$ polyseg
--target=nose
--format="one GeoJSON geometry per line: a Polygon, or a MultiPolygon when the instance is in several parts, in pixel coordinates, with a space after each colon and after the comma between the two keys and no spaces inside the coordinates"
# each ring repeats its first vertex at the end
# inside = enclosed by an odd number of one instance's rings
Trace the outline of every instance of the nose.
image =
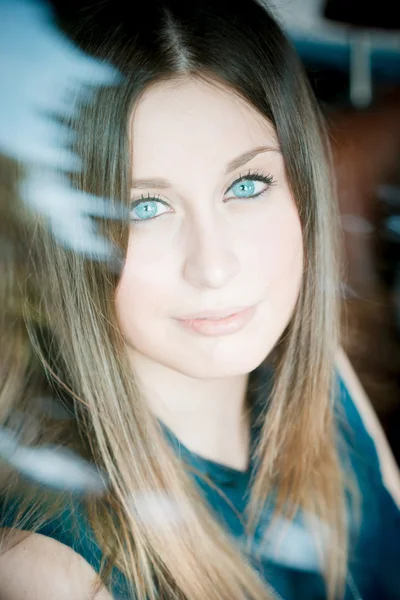
{"type": "Polygon", "coordinates": [[[219,288],[224,286],[238,273],[240,264],[228,224],[220,217],[213,215],[199,223],[192,223],[187,236],[188,242],[183,270],[185,279],[192,285],[199,288],[219,288]]]}

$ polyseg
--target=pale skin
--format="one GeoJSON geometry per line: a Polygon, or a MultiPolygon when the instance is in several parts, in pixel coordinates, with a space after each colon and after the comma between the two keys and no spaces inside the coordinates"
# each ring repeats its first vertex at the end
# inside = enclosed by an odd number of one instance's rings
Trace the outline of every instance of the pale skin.
{"type": "MultiPolygon", "coordinates": [[[[249,372],[258,366],[271,350],[290,319],[299,292],[303,266],[302,236],[297,210],[286,179],[282,158],[271,126],[243,101],[224,88],[187,80],[153,87],[144,94],[131,116],[133,179],[165,179],[168,185],[133,187],[132,200],[157,196],[164,202],[159,210],[165,214],[150,221],[132,224],[127,259],[116,297],[121,328],[128,343],[132,366],[154,413],[166,423],[189,449],[207,458],[241,470],[247,469],[249,423],[244,417],[244,401],[249,372]],[[257,305],[254,315],[244,328],[232,335],[208,337],[184,329],[176,318],[214,308],[249,305],[257,305]],[[272,176],[275,182],[258,197],[253,199],[235,199],[230,186],[239,176],[248,174],[249,170],[272,176]],[[263,151],[255,154],[244,164],[226,173],[229,163],[262,146],[263,151]]],[[[58,541],[39,535],[15,531],[14,546],[4,549],[0,561],[0,581],[4,600],[88,599],[111,600],[111,595],[104,589],[95,596],[96,573],[83,559],[58,541]]],[[[376,445],[385,484],[400,506],[399,473],[386,440],[368,400],[343,351],[338,349],[337,366],[376,445]]],[[[257,193],[267,186],[263,183],[255,182],[257,193]]]]}

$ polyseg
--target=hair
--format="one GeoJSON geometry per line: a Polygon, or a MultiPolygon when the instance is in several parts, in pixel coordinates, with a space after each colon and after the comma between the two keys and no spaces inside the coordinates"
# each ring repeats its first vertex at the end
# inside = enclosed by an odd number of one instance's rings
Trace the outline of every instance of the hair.
{"type": "MultiPolygon", "coordinates": [[[[340,338],[340,319],[338,218],[324,123],[296,53],[270,13],[254,0],[147,0],[142,3],[130,3],[126,9],[110,1],[82,8],[72,20],[67,15],[62,24],[73,40],[90,55],[115,65],[124,76],[118,86],[98,88],[91,102],[71,124],[77,133],[72,147],[83,161],[82,173],[70,175],[78,189],[110,199],[111,206],[128,206],[132,165],[128,123],[135,105],[150,85],[181,78],[199,78],[231,89],[273,125],[283,154],[287,176],[301,219],[304,250],[304,273],[295,311],[272,352],[274,377],[256,457],[257,468],[252,482],[247,517],[249,541],[267,500],[273,492],[275,514],[293,518],[300,509],[329,526],[329,550],[322,560],[328,598],[342,596],[347,570],[348,540],[344,476],[338,456],[337,431],[333,408],[335,393],[334,361],[340,338]]],[[[120,276],[105,263],[71,251],[56,241],[44,219],[23,208],[7,212],[7,226],[0,232],[9,251],[1,256],[3,274],[1,327],[2,351],[0,402],[2,422],[7,423],[15,412],[38,413],[38,444],[54,440],[78,451],[105,472],[110,486],[103,497],[88,495],[84,500],[92,528],[104,556],[100,577],[107,585],[116,566],[125,574],[138,600],[175,599],[259,600],[273,597],[273,592],[252,566],[249,553],[237,547],[207,506],[189,470],[172,451],[135,381],[116,315],[114,299],[120,276]],[[168,519],[167,507],[163,526],[153,527],[143,512],[143,496],[150,493],[177,503],[180,520],[168,519]],[[69,407],[72,419],[56,421],[41,415],[36,398],[50,395],[69,407]]],[[[126,255],[130,222],[98,218],[98,226],[116,248],[126,255]]],[[[18,195],[12,185],[3,195],[3,204],[18,195]]]]}

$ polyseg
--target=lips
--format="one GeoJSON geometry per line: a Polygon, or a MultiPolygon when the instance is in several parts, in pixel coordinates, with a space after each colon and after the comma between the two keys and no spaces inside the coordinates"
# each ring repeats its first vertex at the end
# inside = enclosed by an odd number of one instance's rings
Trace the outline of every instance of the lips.
{"type": "Polygon", "coordinates": [[[229,308],[223,309],[219,309],[205,310],[200,313],[192,314],[179,317],[179,320],[187,321],[190,320],[205,320],[203,319],[212,320],[217,320],[226,318],[238,313],[240,313],[251,308],[251,304],[246,306],[240,306],[229,308]]]}
{"type": "Polygon", "coordinates": [[[177,322],[192,334],[200,334],[204,336],[220,336],[231,335],[243,329],[252,319],[256,310],[256,306],[251,306],[247,308],[233,308],[215,311],[205,311],[200,314],[196,314],[190,318],[181,319],[177,319],[177,322]]]}

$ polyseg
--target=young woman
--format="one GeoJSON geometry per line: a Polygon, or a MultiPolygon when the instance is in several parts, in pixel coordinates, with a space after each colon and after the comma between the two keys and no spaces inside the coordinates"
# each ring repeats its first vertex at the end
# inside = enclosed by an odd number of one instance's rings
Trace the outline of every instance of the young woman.
{"type": "Polygon", "coordinates": [[[400,527],[398,474],[382,433],[340,345],[340,270],[337,216],[329,167],[329,152],[322,121],[298,59],[272,16],[254,0],[151,0],[125,8],[108,1],[85,7],[64,25],[81,49],[116,66],[124,77],[118,87],[102,88],[75,123],[74,149],[83,160],[83,173],[74,181],[80,189],[129,207],[130,222],[99,220],[102,231],[125,256],[119,276],[103,263],[90,260],[59,245],[42,221],[28,216],[13,225],[15,292],[24,299],[11,304],[12,318],[3,319],[2,352],[7,369],[1,387],[13,414],[35,416],[36,427],[20,433],[31,444],[57,443],[78,452],[101,471],[107,488],[103,494],[58,494],[34,487],[11,473],[3,486],[3,551],[0,561],[1,597],[7,600],[112,598],[147,600],[367,599],[399,598],[400,580],[397,571],[400,527]],[[37,398],[53,397],[50,414],[37,398]],[[66,418],[59,418],[53,404],[67,408],[66,418]]]}

